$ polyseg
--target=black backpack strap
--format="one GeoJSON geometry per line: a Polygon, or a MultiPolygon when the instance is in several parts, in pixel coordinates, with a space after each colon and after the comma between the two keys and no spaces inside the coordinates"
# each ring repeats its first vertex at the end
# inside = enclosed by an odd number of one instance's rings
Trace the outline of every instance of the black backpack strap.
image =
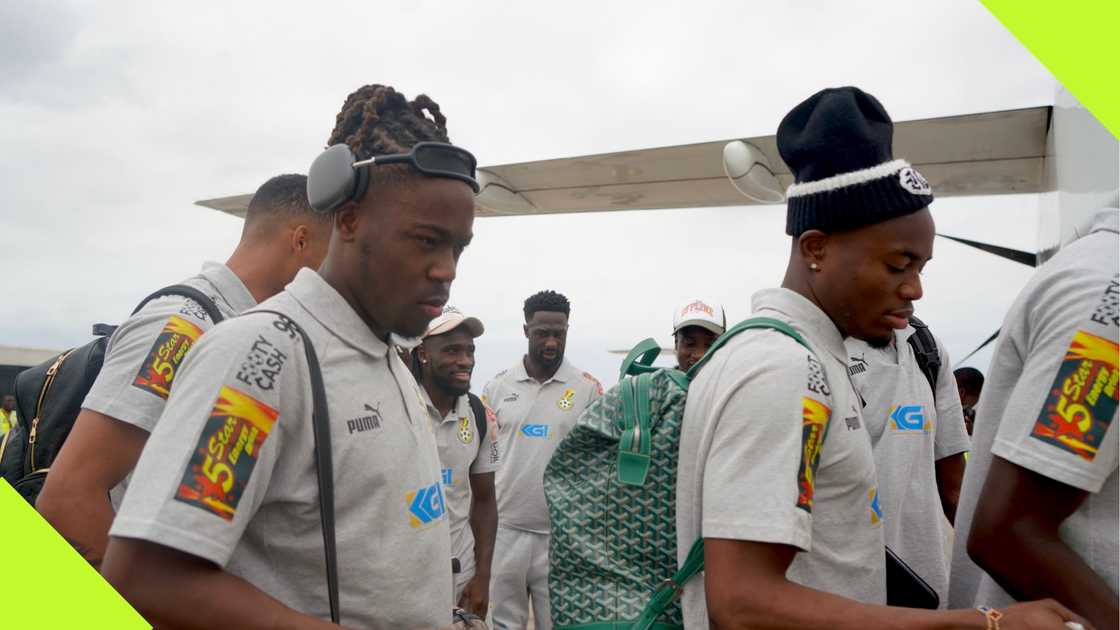
{"type": "Polygon", "coordinates": [[[468,400],[478,427],[480,445],[485,438],[487,431],[487,416],[485,406],[481,399],[472,393],[468,392],[468,400]]]}
{"type": "Polygon", "coordinates": [[[134,315],[142,309],[146,304],[155,299],[166,296],[175,295],[185,297],[198,303],[206,312],[213,323],[220,323],[224,318],[222,314],[212,299],[201,291],[193,287],[182,284],[177,284],[162,288],[143,299],[131,314],[134,315]]]}
{"type": "Polygon", "coordinates": [[[302,340],[309,369],[313,403],[312,417],[316,468],[320,497],[320,514],[324,543],[329,603],[332,623],[340,624],[339,590],[334,516],[333,467],[329,415],[323,377],[314,347],[305,331],[286,314],[271,310],[254,310],[249,313],[270,313],[282,317],[286,325],[299,334],[302,340]]]}
{"type": "Polygon", "coordinates": [[[907,341],[912,348],[919,367],[929,384],[935,398],[938,375],[941,368],[941,359],[936,341],[929,329],[922,321],[912,315],[909,320],[910,325],[915,329],[915,333],[909,337],[907,341]]]}

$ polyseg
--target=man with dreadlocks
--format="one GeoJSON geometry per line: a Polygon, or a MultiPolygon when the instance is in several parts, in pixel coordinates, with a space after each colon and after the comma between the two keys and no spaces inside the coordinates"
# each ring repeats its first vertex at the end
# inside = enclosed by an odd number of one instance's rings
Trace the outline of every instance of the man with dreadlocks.
{"type": "MultiPolygon", "coordinates": [[[[182,628],[335,628],[325,573],[313,436],[310,350],[323,370],[331,433],[341,625],[353,628],[440,628],[451,624],[452,577],[449,528],[441,486],[437,446],[417,384],[399,358],[394,338],[420,336],[447,300],[460,255],[471,239],[474,201],[473,156],[447,144],[425,145],[445,156],[469,156],[462,171],[432,173],[406,155],[418,142],[448,142],[444,116],[427,96],[410,101],[390,87],[371,84],[349,95],[328,144],[346,144],[357,160],[379,157],[378,163],[344,165],[368,177],[366,190],[327,205],[334,218],[329,250],[318,273],[304,268],[282,293],[204,336],[182,369],[161,422],[145,450],[112,530],[103,570],[110,582],[155,626],[182,628]],[[309,336],[310,348],[304,348],[295,324],[309,336]]],[[[315,190],[317,171],[313,164],[308,189],[315,190]]]]}
{"type": "Polygon", "coordinates": [[[491,592],[494,626],[499,629],[526,628],[529,602],[531,597],[536,627],[540,630],[551,628],[548,586],[549,516],[543,489],[544,469],[557,446],[573,426],[584,408],[604,393],[601,384],[588,373],[577,369],[564,359],[570,304],[565,296],[548,289],[530,296],[524,303],[524,333],[528,341],[528,353],[510,368],[498,374],[485,386],[483,398],[496,414],[502,459],[496,478],[499,524],[494,553],[491,592]]]}

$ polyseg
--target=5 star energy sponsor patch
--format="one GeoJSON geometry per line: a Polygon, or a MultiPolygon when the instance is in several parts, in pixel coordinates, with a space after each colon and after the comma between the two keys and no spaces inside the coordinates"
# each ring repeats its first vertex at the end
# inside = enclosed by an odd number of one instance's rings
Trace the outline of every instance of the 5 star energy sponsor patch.
{"type": "Polygon", "coordinates": [[[831,410],[825,405],[809,397],[803,397],[802,402],[803,409],[802,416],[802,447],[801,458],[798,471],[798,493],[797,507],[808,512],[812,511],[815,476],[819,463],[820,454],[830,417],[831,410]]]}
{"type": "Polygon", "coordinates": [[[1053,385],[1031,433],[1032,437],[1092,462],[1117,410],[1117,391],[1120,380],[1118,352],[1120,348],[1116,342],[1082,331],[1078,331],[1064,357],[1053,385]]]}
{"type": "Polygon", "coordinates": [[[187,353],[203,332],[199,326],[177,315],[169,318],[136,376],[132,386],[153,393],[166,401],[177,370],[187,353]]]}
{"type": "Polygon", "coordinates": [[[232,520],[241,497],[260,455],[260,451],[278,416],[275,409],[232,387],[223,386],[182,478],[175,496],[177,500],[210,512],[228,521],[232,520]]]}

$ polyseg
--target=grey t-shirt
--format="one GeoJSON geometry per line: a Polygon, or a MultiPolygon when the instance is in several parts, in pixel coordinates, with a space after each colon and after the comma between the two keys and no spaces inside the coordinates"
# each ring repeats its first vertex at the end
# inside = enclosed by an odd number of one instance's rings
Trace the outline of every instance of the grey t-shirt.
{"type": "Polygon", "coordinates": [[[425,403],[436,437],[441,465],[442,479],[449,517],[452,556],[459,559],[462,573],[472,572],[475,562],[473,531],[469,524],[472,495],[469,475],[491,473],[498,469],[500,461],[497,433],[496,420],[487,408],[488,418],[476,418],[467,396],[460,396],[448,414],[442,418],[432,403],[427,391],[421,388],[425,403]],[[479,423],[488,423],[485,439],[480,438],[479,423]]]}
{"type": "Polygon", "coordinates": [[[938,348],[941,362],[935,397],[928,381],[920,370],[912,347],[907,341],[915,332],[912,326],[896,332],[894,344],[883,348],[874,348],[864,341],[852,338],[844,340],[849,356],[849,371],[854,387],[864,401],[863,415],[873,446],[879,481],[880,505],[884,514],[884,538],[887,545],[937,592],[943,607],[947,606],[951,528],[940,502],[934,461],[968,451],[969,442],[949,357],[939,341],[938,348]]]}
{"type": "MultiPolygon", "coordinates": [[[[792,545],[800,549],[786,574],[790,581],[868,603],[885,603],[885,564],[874,458],[857,397],[848,379],[845,348],[839,331],[821,310],[798,294],[783,288],[758,291],[752,299],[754,315],[776,318],[792,325],[815,350],[810,352],[788,336],[772,330],[749,330],[735,337],[709,361],[689,387],[682,432],[677,484],[678,557],[682,563],[697,536],[792,545]]],[[[689,581],[683,597],[685,624],[690,630],[709,627],[702,577],[689,581]]]]}
{"type": "Polygon", "coordinates": [[[330,417],[342,623],[353,627],[408,628],[449,626],[452,585],[449,532],[435,438],[418,385],[393,350],[377,338],[342,297],[315,272],[304,268],[284,291],[259,306],[286,314],[250,313],[228,321],[205,335],[186,359],[162,419],[150,437],[109,535],[148,540],[212,561],[294,609],[326,620],[329,616],[311,416],[312,408],[309,369],[300,337],[287,323],[295,320],[310,336],[323,371],[330,417]]]}
{"type": "MultiPolygon", "coordinates": [[[[190,299],[176,295],[154,299],[119,326],[109,340],[103,365],[83,403],[83,407],[138,427],[150,433],[161,415],[172,384],[187,353],[200,336],[214,325],[202,307],[190,299]]],[[[237,275],[222,263],[206,262],[198,275],[180,283],[196,288],[211,298],[224,317],[229,318],[256,305],[256,301],[237,275]]]]}
{"type": "Polygon", "coordinates": [[[1004,606],[1014,600],[967,556],[966,545],[976,507],[983,499],[982,490],[994,456],[1090,494],[1078,510],[1059,527],[1061,539],[1117,592],[1118,588],[1118,521],[1118,451],[1120,436],[1117,429],[1118,343],[1120,336],[1120,262],[1117,214],[1115,210],[1098,215],[1092,232],[1060,251],[1031,278],[1005,318],[979,405],[973,433],[974,448],[967,468],[958,511],[950,590],[950,605],[957,608],[977,605],[1004,606]]]}
{"type": "Polygon", "coordinates": [[[521,359],[509,369],[498,374],[485,386],[483,398],[496,415],[500,451],[503,461],[496,474],[496,488],[500,526],[538,533],[550,533],[549,515],[543,488],[543,473],[555,449],[573,426],[585,407],[602,394],[602,386],[594,377],[575,368],[565,358],[555,375],[544,383],[540,383],[528,375],[521,359]]]}

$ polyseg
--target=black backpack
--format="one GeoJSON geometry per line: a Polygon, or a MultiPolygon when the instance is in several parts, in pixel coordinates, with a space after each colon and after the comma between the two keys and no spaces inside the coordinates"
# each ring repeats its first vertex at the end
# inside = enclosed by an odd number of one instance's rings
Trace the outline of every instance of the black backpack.
{"type": "MultiPolygon", "coordinates": [[[[97,323],[92,332],[97,338],[83,346],[68,350],[39,365],[20,372],[15,379],[15,396],[20,423],[6,434],[0,447],[0,476],[10,484],[31,504],[35,504],[51,465],[61,449],[103,364],[107,342],[116,327],[97,323]]],[[[133,311],[133,316],[151,300],[164,296],[175,295],[186,297],[198,303],[215,324],[224,318],[211,299],[199,290],[186,285],[172,285],[159,290],[145,298],[133,311]]]]}
{"type": "Polygon", "coordinates": [[[915,329],[915,333],[909,337],[907,341],[913,350],[919,368],[929,383],[935,400],[938,375],[941,368],[941,360],[936,341],[926,324],[912,315],[909,320],[910,325],[915,329]]]}

